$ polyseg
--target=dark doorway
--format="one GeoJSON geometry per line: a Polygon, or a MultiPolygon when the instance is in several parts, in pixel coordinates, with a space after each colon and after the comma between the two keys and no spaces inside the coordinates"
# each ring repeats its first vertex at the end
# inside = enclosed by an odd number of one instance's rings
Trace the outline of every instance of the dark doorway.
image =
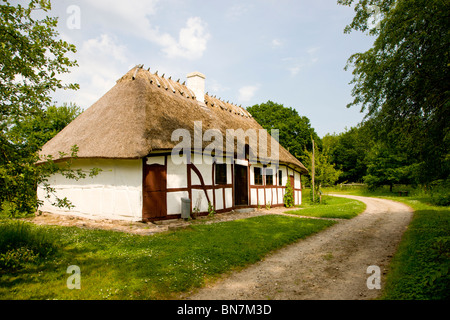
{"type": "Polygon", "coordinates": [[[248,205],[248,167],[235,164],[234,167],[234,193],[235,205],[238,206],[244,205],[248,205]]]}
{"type": "Polygon", "coordinates": [[[165,166],[161,165],[148,165],[144,164],[143,196],[143,219],[144,221],[167,216],[167,207],[166,200],[167,188],[166,179],[167,175],[165,166]]]}

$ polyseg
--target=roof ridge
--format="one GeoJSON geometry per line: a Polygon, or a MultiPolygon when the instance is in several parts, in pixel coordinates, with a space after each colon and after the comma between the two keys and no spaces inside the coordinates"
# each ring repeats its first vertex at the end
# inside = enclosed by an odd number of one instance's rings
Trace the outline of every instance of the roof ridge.
{"type": "MultiPolygon", "coordinates": [[[[165,72],[162,76],[158,75],[158,70],[153,73],[150,71],[150,67],[143,71],[143,64],[138,64],[125,75],[117,81],[117,83],[128,79],[135,80],[140,76],[146,76],[151,85],[156,85],[158,88],[178,94],[187,99],[196,100],[196,97],[192,90],[186,85],[186,82],[180,83],[180,78],[176,81],[172,80],[171,76],[168,78],[165,77],[165,72]],[[145,73],[139,71],[141,70],[145,73]]],[[[216,96],[212,96],[207,92],[204,98],[206,106],[212,107],[219,106],[222,110],[227,111],[232,114],[247,118],[253,118],[251,114],[246,109],[241,106],[228,101],[226,102],[220,98],[216,98],[216,96]]]]}

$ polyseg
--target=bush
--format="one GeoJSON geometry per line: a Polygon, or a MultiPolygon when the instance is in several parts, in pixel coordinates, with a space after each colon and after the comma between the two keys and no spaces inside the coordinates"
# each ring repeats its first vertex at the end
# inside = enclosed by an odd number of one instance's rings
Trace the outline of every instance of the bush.
{"type": "Polygon", "coordinates": [[[295,205],[294,200],[294,194],[293,189],[290,182],[290,179],[287,179],[286,188],[285,193],[283,198],[285,207],[289,208],[294,206],[295,205]]]}
{"type": "Polygon", "coordinates": [[[0,254],[0,269],[18,269],[22,267],[27,263],[31,263],[35,262],[39,257],[33,250],[25,247],[20,247],[15,249],[10,250],[5,253],[0,254]]]}
{"type": "Polygon", "coordinates": [[[27,263],[35,263],[41,261],[57,252],[56,240],[46,229],[37,227],[22,221],[14,221],[9,220],[0,222],[0,269],[18,269],[22,267],[27,263]]]}
{"type": "Polygon", "coordinates": [[[450,206],[450,196],[449,194],[445,194],[440,193],[436,194],[433,194],[430,199],[430,203],[434,205],[441,206],[450,206]]]}

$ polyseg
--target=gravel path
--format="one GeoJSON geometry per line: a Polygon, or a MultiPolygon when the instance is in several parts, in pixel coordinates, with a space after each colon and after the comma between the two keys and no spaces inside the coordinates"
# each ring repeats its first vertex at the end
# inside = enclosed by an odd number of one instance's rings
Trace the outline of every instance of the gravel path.
{"type": "Polygon", "coordinates": [[[367,286],[367,280],[372,274],[367,273],[367,268],[372,265],[380,267],[381,273],[381,286],[383,286],[386,269],[395,251],[403,233],[411,220],[413,209],[401,203],[382,199],[354,196],[333,195],[359,200],[366,203],[367,208],[363,213],[353,219],[340,221],[333,226],[317,234],[288,246],[268,256],[263,260],[243,270],[224,277],[216,282],[194,293],[187,299],[222,300],[251,300],[272,299],[295,300],[321,299],[334,300],[344,299],[348,300],[371,299],[375,298],[380,294],[381,290],[374,289],[370,290],[367,286]]]}

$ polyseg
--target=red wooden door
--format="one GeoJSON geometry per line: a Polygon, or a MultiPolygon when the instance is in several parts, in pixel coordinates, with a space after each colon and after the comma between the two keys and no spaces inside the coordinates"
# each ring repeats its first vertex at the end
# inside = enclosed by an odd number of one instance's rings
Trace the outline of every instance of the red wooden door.
{"type": "Polygon", "coordinates": [[[143,221],[167,216],[167,203],[166,199],[167,189],[167,178],[166,167],[161,165],[144,165],[144,172],[143,195],[143,221]]]}

